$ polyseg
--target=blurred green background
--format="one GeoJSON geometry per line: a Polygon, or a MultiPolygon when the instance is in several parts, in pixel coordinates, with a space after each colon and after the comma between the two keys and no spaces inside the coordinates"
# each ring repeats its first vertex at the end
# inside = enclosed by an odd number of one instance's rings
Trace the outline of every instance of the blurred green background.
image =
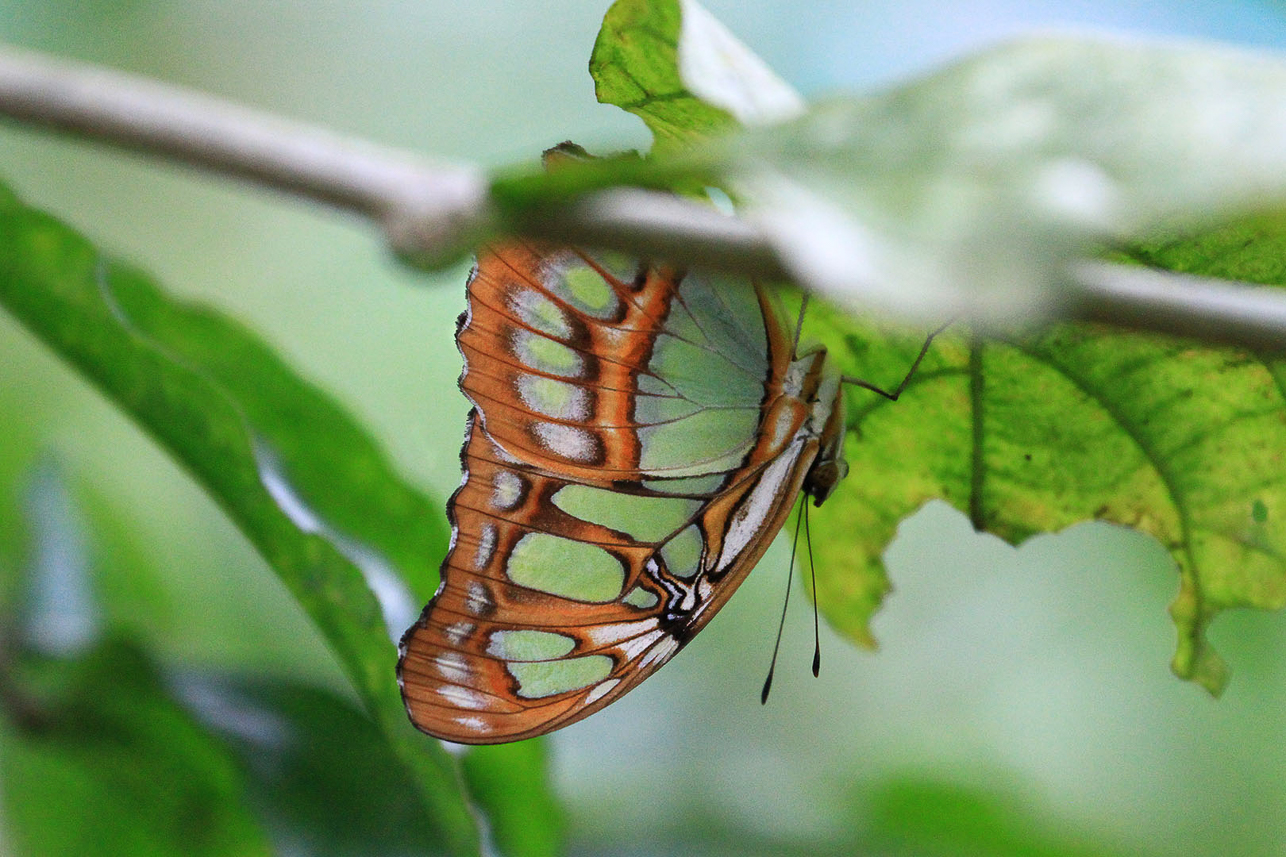
{"type": "MultiPolygon", "coordinates": [[[[961,515],[933,505],[906,523],[887,556],[895,589],[875,624],[882,651],[861,653],[823,631],[822,678],[810,676],[811,618],[802,598],[793,603],[771,703],[757,704],[785,582],[786,554],[779,543],[714,624],[662,673],[609,709],[552,737],[555,782],[569,812],[573,854],[818,853],[1063,855],[1283,854],[1286,845],[1286,618],[1245,613],[1220,617],[1211,634],[1235,672],[1220,702],[1168,674],[1173,635],[1165,610],[1177,580],[1159,546],[1122,530],[1090,524],[1013,549],[972,532],[961,515]]],[[[565,138],[599,151],[648,145],[638,120],[595,102],[586,63],[607,0],[288,2],[141,0],[0,0],[0,39],[153,76],[397,146],[496,166],[526,160],[565,138]]],[[[466,268],[428,276],[399,269],[364,223],[230,183],[8,125],[0,126],[0,172],[28,202],[62,216],[109,251],[145,266],[174,293],[214,304],[256,328],[303,374],[328,389],[367,424],[406,476],[443,500],[456,485],[465,404],[454,388],[460,362],[452,339],[466,268]]],[[[343,692],[344,681],[326,648],[270,572],[214,506],[147,439],[7,317],[0,316],[0,486],[7,506],[52,465],[94,520],[85,548],[98,558],[109,607],[170,664],[297,679],[343,692]]],[[[1054,26],[1092,27],[1286,48],[1286,10],[1271,2],[948,2],[712,0],[705,5],[805,94],[880,84],[1006,34],[1054,26]]],[[[14,521],[0,523],[0,560],[8,581],[20,559],[14,521]]]]}

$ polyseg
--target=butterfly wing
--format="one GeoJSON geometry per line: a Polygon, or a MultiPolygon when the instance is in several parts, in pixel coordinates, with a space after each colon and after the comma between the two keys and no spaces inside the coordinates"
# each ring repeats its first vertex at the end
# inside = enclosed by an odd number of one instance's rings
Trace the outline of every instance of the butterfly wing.
{"type": "Polygon", "coordinates": [[[791,508],[819,443],[812,425],[818,360],[792,363],[788,332],[767,293],[743,284],[721,288],[706,279],[569,251],[513,244],[486,253],[469,282],[469,304],[457,337],[466,362],[460,385],[473,404],[463,455],[464,481],[447,506],[454,533],[438,592],[402,642],[399,675],[411,720],[429,734],[464,743],[494,743],[538,735],[584,717],[623,694],[668,660],[714,615],[762,554],[791,508]]]}

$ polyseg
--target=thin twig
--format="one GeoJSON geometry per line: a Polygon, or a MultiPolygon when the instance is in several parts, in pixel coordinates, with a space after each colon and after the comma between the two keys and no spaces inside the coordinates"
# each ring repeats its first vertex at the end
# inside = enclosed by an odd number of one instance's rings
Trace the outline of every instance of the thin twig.
{"type": "Polygon", "coordinates": [[[1073,267],[1070,287],[1071,313],[1078,319],[1103,322],[1128,328],[1196,338],[1204,341],[1241,346],[1257,351],[1286,352],[1286,292],[1276,288],[1182,274],[1141,267],[1086,261],[1073,267]]]}
{"type": "Polygon", "coordinates": [[[621,188],[594,193],[565,207],[541,211],[538,215],[511,225],[530,237],[626,251],[643,257],[661,259],[786,283],[794,279],[781,263],[775,250],[759,230],[744,220],[721,213],[710,207],[668,194],[631,188],[621,188]]]}
{"type": "Polygon", "coordinates": [[[44,56],[6,46],[0,52],[0,113],[10,117],[253,182],[356,212],[381,223],[396,251],[423,256],[455,244],[461,232],[474,228],[485,219],[486,180],[477,167],[431,163],[407,154],[347,138],[316,127],[290,122],[209,96],[121,72],[44,56]]]}
{"type": "MultiPolygon", "coordinates": [[[[486,177],[477,166],[437,163],[406,153],[350,139],[312,126],[289,122],[208,96],[120,72],[52,58],[6,46],[0,48],[0,114],[241,179],[359,213],[377,222],[396,252],[425,262],[444,257],[493,225],[486,177]]],[[[770,242],[751,224],[679,198],[639,189],[606,190],[505,225],[521,235],[607,248],[768,279],[792,280],[770,242]]],[[[1265,350],[1286,350],[1286,299],[1280,290],[1098,262],[1078,264],[1069,271],[1066,311],[1071,317],[1265,350]]]]}

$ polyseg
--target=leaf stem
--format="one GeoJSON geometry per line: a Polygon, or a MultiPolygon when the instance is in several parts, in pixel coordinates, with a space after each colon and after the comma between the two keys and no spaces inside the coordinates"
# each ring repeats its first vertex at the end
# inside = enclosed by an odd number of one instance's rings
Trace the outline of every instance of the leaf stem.
{"type": "MultiPolygon", "coordinates": [[[[792,280],[767,238],[750,223],[668,194],[631,188],[606,189],[570,202],[550,205],[501,223],[486,177],[478,166],[440,163],[247,109],[209,96],[124,73],[0,46],[0,115],[230,176],[358,213],[381,227],[394,251],[423,264],[440,263],[497,227],[517,235],[614,249],[766,279],[792,280]]],[[[1286,297],[1272,289],[1110,263],[1084,262],[1069,269],[1064,312],[1068,317],[1246,347],[1260,351],[1286,348],[1286,297]]]]}

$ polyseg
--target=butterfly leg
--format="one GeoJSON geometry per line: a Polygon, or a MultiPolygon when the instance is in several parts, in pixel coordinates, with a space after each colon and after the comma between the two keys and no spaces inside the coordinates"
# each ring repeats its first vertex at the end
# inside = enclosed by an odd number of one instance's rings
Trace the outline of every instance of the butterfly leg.
{"type": "Polygon", "coordinates": [[[918,354],[902,380],[892,392],[886,390],[865,380],[846,375],[841,377],[841,383],[848,384],[872,391],[892,401],[897,401],[914,375],[927,353],[934,339],[956,320],[952,318],[928,334],[918,354]]]}

